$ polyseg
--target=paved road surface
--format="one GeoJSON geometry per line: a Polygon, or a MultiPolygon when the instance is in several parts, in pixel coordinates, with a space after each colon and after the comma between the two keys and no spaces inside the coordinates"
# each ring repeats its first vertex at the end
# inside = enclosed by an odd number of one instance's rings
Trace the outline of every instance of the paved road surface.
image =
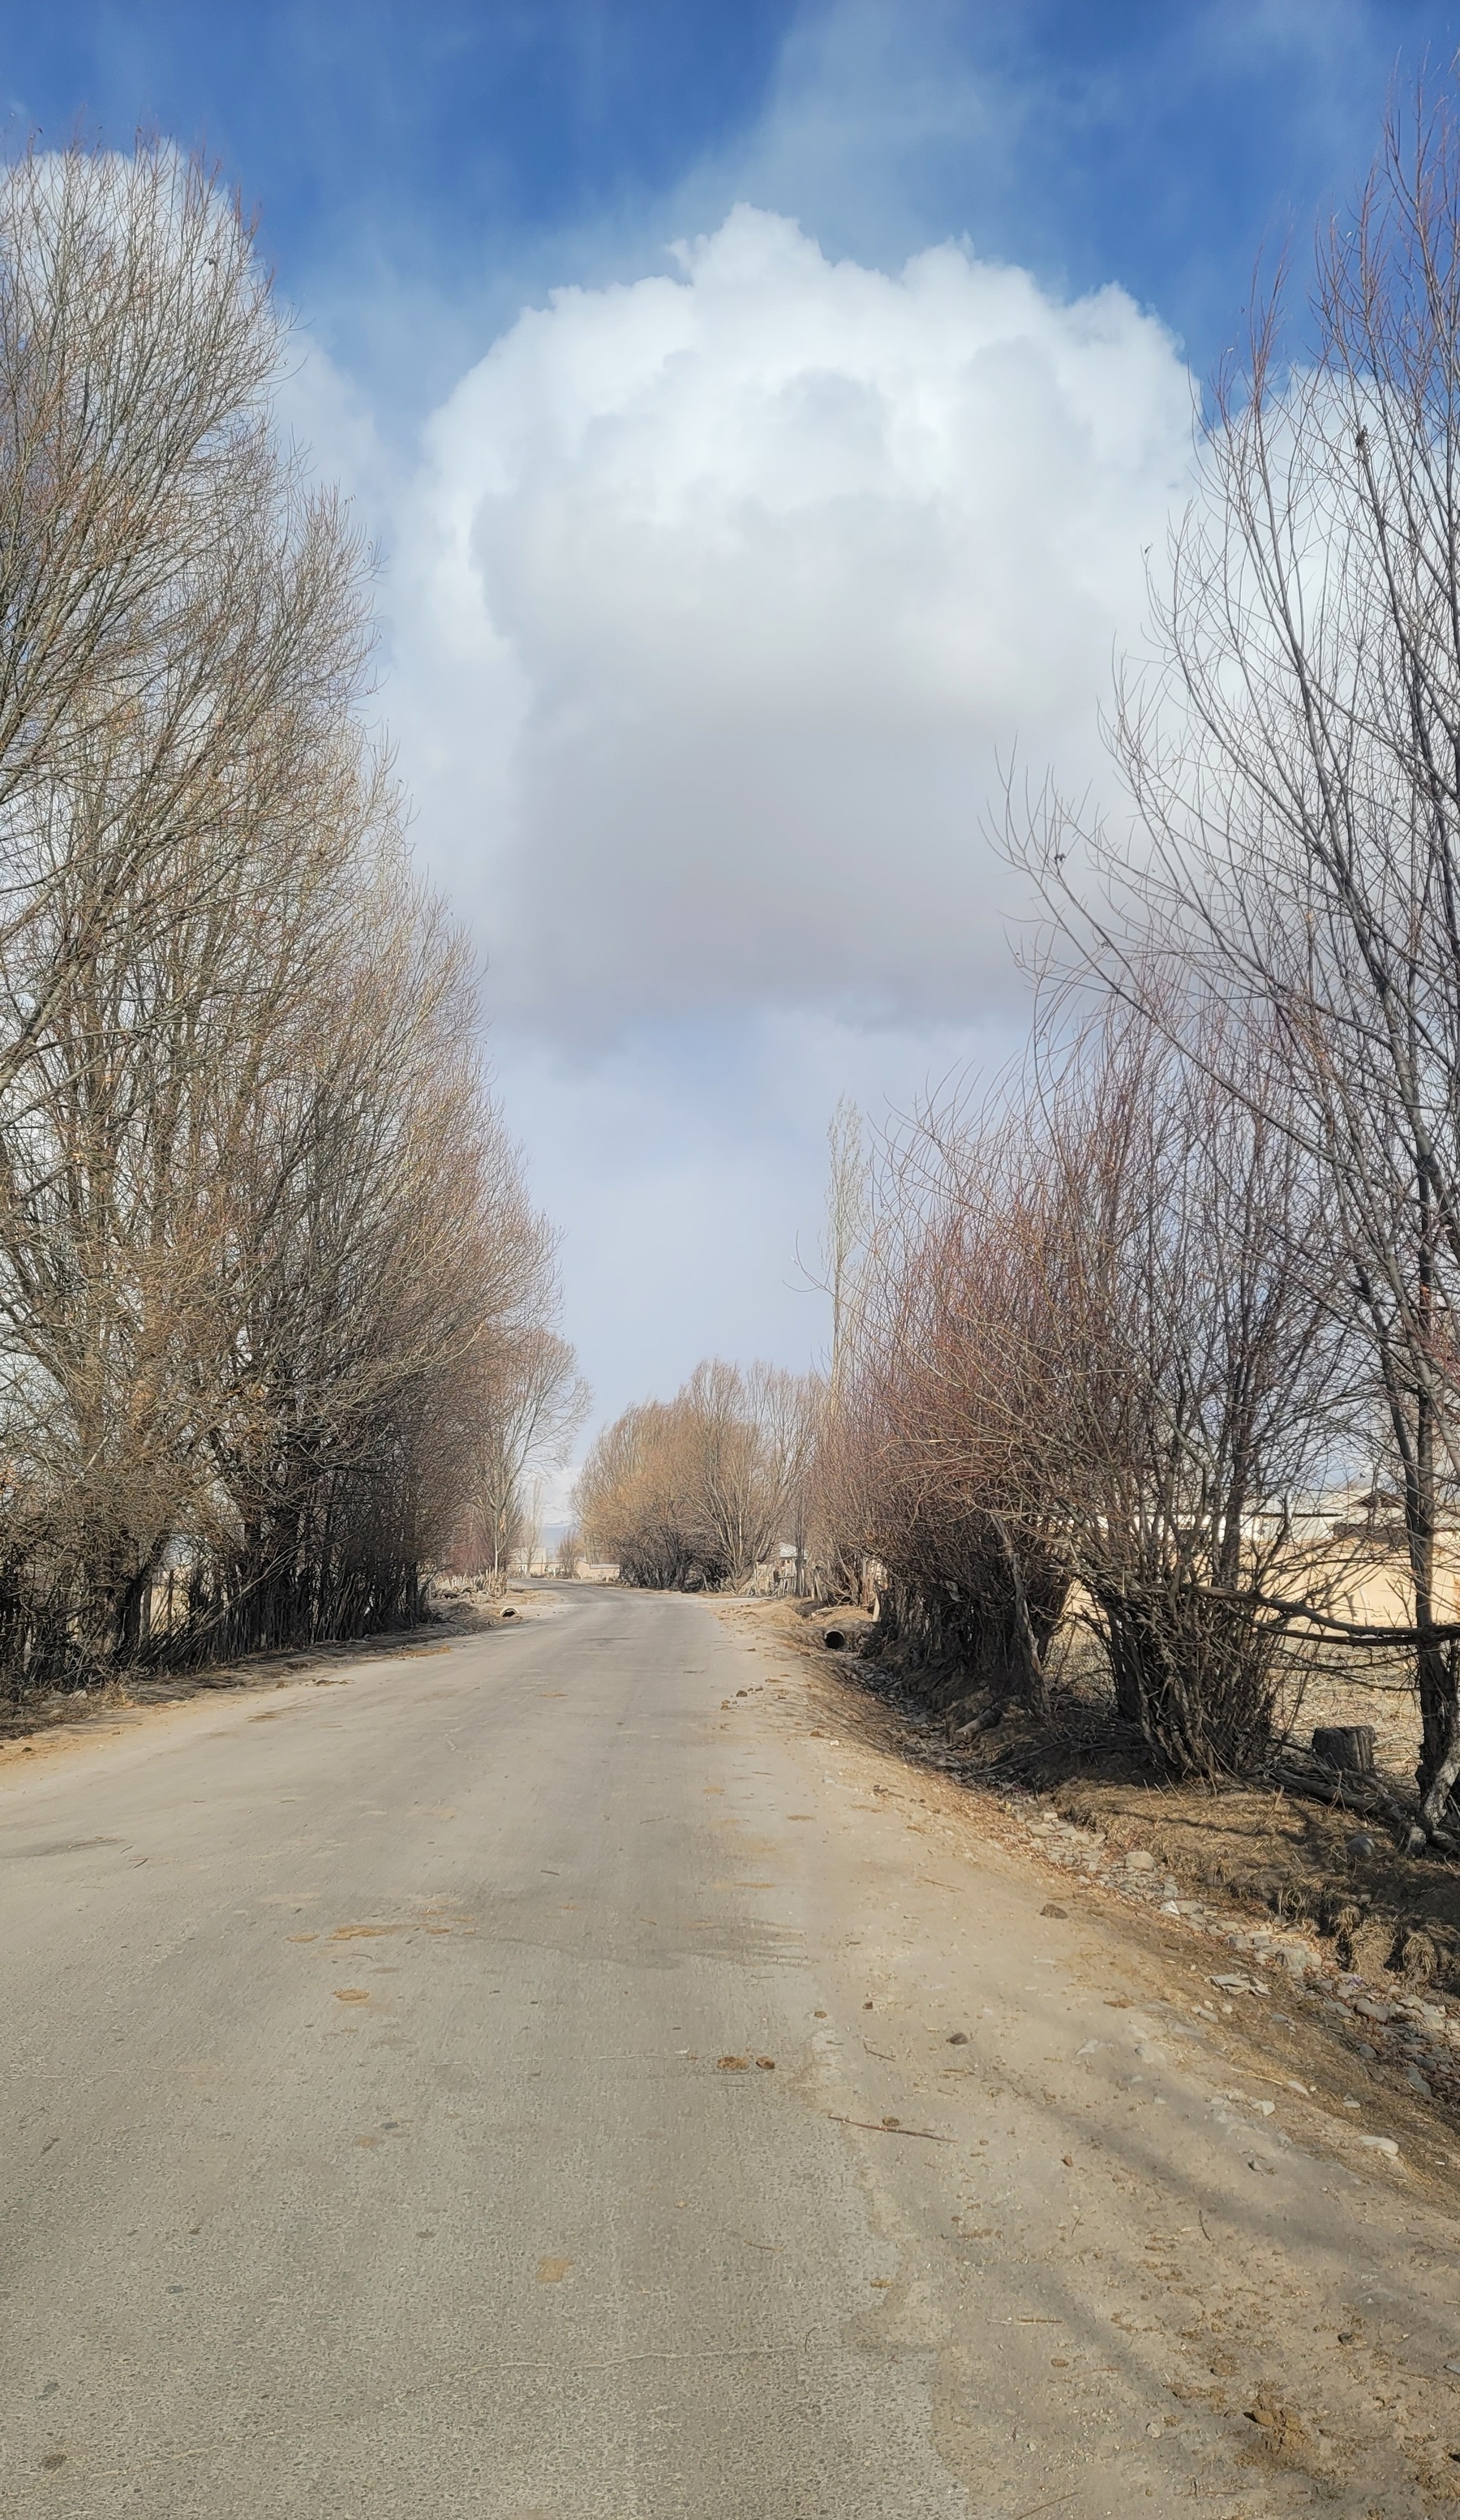
{"type": "MultiPolygon", "coordinates": [[[[1106,2009],[1078,1928],[1039,1922],[1040,1887],[1004,1858],[960,1870],[905,1772],[812,1732],[813,1716],[703,1603],[571,1592],[503,1632],[142,1718],[117,1736],[7,1765],[0,1794],[0,2096],[5,2151],[0,2509],[29,2514],[236,2520],[930,2520],[1176,2510],[1209,2493],[1224,2513],[1313,2509],[1325,2452],[1251,2464],[1238,2417],[1171,2393],[1173,2362],[1209,2386],[1212,2342],[1322,2319],[1413,2241],[1382,2195],[1372,2240],[1333,2234],[1333,2173],[1173,2069],[1146,2013],[1106,2009]]],[[[1431,2362],[1445,2349],[1444,2270],[1402,2306],[1431,2362]]],[[[1371,2483],[1334,2495],[1320,2507],[1361,2514],[1371,2483]]],[[[1384,2513],[1430,2508],[1398,2478],[1384,2513]]]]}

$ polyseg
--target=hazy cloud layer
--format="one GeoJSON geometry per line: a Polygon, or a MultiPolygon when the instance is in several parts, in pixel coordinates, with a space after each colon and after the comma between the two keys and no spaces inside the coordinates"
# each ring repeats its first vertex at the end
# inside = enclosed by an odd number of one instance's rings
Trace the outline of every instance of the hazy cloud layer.
{"type": "Polygon", "coordinates": [[[972,1018],[1012,992],[1001,908],[1018,905],[981,832],[998,807],[1000,763],[1099,778],[1097,712],[1114,644],[1139,628],[1143,548],[1161,540],[1190,459],[1190,381],[1168,333],[1115,289],[1063,306],[1018,270],[985,266],[951,245],[916,256],[897,277],[827,258],[790,220],[740,207],[713,236],[677,249],[678,273],[598,291],[567,291],[518,320],[436,413],[396,544],[396,671],[389,698],[428,849],[489,948],[496,1017],[566,1045],[599,1049],[652,1021],[809,1008],[893,1026],[972,1018]]]}

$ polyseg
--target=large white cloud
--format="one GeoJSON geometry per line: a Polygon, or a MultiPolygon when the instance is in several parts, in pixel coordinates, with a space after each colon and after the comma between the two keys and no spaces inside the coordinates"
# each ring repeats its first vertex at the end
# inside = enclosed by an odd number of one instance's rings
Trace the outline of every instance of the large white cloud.
{"type": "Polygon", "coordinates": [[[512,325],[435,413],[418,465],[380,438],[358,390],[314,348],[290,388],[286,416],[383,535],[391,652],[382,698],[416,803],[419,847],[484,946],[494,1061],[539,1194],[563,1227],[567,1322],[607,1414],[646,1391],[672,1389],[703,1352],[769,1353],[799,1365],[825,1340],[825,1306],[803,1288],[794,1251],[816,1246],[828,1112],[846,1090],[875,1117],[970,1064],[993,1070],[1019,1044],[1027,1007],[999,912],[1023,907],[982,829],[999,806],[998,761],[1102,779],[1097,721],[1115,649],[1139,632],[1145,546],[1160,546],[1188,472],[1190,382],[1169,334],[1117,290],[1070,305],[951,245],[918,256],[897,275],[828,259],[792,222],[742,208],[660,275],[611,289],[564,291],[512,325]]]}
{"type": "Polygon", "coordinates": [[[497,1017],[585,1050],[655,1020],[810,1007],[899,1025],[958,1019],[1008,994],[1008,878],[981,834],[998,802],[1000,762],[1099,778],[1097,715],[1113,650],[1141,620],[1144,549],[1163,537],[1190,457],[1190,380],[1168,332],[1115,288],[1068,305],[952,245],[918,255],[896,276],[827,258],[792,221],[741,206],[713,236],[677,250],[674,272],[601,291],[568,290],[517,320],[438,411],[397,533],[393,579],[397,668],[388,697],[427,848],[488,946],[497,1017]]]}

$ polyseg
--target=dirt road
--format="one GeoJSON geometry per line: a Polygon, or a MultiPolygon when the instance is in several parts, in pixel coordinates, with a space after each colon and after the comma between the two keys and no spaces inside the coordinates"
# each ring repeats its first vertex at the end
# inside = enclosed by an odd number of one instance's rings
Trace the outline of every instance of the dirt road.
{"type": "Polygon", "coordinates": [[[1030,2520],[1214,2508],[1226,2515],[1436,2513],[1460,2499],[1459,2304],[1451,2206],[1432,2173],[1374,2150],[1253,2046],[1248,2072],[1183,2001],[1182,1961],[988,1837],[974,1807],[831,1722],[804,1668],[689,1600],[569,1591],[509,1630],[167,1712],[0,1766],[0,2103],[5,2131],[0,2509],[88,2519],[244,2520],[1030,2520]]]}

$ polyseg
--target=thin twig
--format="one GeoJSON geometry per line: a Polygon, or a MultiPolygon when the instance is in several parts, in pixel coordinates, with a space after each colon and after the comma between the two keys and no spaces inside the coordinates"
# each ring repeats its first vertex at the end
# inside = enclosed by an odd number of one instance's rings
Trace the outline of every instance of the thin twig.
{"type": "Polygon", "coordinates": [[[837,2113],[827,2113],[833,2122],[881,2134],[908,2136],[948,2143],[954,2143],[957,2138],[929,2131],[902,2126],[889,2126],[875,2122],[861,2121],[837,2113]]]}

